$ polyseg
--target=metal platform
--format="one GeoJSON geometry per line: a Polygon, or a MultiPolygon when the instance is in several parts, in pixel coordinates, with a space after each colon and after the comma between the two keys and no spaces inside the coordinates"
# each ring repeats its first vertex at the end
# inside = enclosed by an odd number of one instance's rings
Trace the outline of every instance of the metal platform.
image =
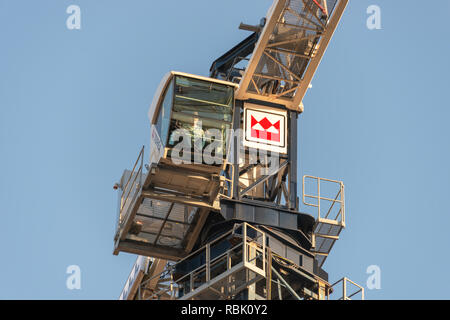
{"type": "Polygon", "coordinates": [[[144,174],[143,162],[144,150],[142,149],[132,171],[124,171],[119,188],[121,190],[119,212],[117,219],[114,254],[118,254],[121,251],[171,260],[177,260],[183,257],[191,250],[202,227],[208,213],[212,206],[197,199],[184,195],[177,195],[173,192],[156,190],[150,186],[153,176],[150,172],[144,174]]]}
{"type": "Polygon", "coordinates": [[[149,300],[170,299],[190,300],[253,299],[318,299],[331,290],[331,286],[324,280],[308,272],[297,264],[272,252],[269,246],[266,246],[266,233],[262,230],[245,223],[236,225],[233,229],[190,255],[177,263],[170,266],[163,272],[155,275],[142,283],[139,289],[137,298],[149,300]],[[151,279],[166,279],[165,287],[158,291],[144,297],[145,288],[151,279]],[[185,269],[186,262],[199,257],[204,257],[204,261],[188,273],[179,271],[185,269]],[[225,240],[228,244],[228,249],[217,251],[217,247],[222,246],[225,240]]]}
{"type": "Polygon", "coordinates": [[[342,181],[333,180],[306,175],[303,178],[303,203],[308,206],[312,207],[316,209],[315,222],[313,236],[314,248],[313,250],[316,254],[316,258],[320,267],[322,267],[333,246],[338,239],[341,232],[345,227],[345,210],[344,185],[342,181]],[[328,196],[324,196],[324,184],[330,190],[327,190],[329,194],[335,194],[334,197],[328,196]],[[312,193],[308,191],[308,184],[315,183],[316,187],[312,189],[312,193]]]}

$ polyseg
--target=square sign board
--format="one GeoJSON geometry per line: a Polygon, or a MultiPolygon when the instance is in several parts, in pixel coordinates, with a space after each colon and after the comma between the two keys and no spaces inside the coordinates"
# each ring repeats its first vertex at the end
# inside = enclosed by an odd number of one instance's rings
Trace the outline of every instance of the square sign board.
{"type": "Polygon", "coordinates": [[[279,153],[287,153],[287,111],[279,109],[272,108],[246,103],[244,106],[244,146],[252,148],[261,149],[279,153]]]}

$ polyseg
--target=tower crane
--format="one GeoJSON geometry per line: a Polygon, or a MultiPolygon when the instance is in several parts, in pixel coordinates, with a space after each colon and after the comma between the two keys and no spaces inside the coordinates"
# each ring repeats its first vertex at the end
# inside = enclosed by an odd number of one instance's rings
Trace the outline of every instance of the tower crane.
{"type": "MultiPolygon", "coordinates": [[[[239,28],[252,32],[249,36],[213,62],[208,77],[172,71],[163,78],[156,92],[148,113],[151,128],[150,153],[148,164],[143,147],[131,170],[125,170],[117,187],[120,199],[114,243],[114,255],[123,252],[139,255],[120,299],[175,299],[190,300],[213,299],[327,299],[335,286],[328,281],[328,274],[322,267],[345,225],[344,184],[340,181],[309,176],[303,176],[302,203],[315,211],[314,215],[301,212],[298,194],[298,117],[304,110],[302,101],[347,5],[348,0],[275,0],[264,18],[256,25],[241,24],[239,28]],[[334,190],[333,195],[324,194],[323,190],[334,190]]],[[[344,278],[343,285],[356,285],[356,293],[363,293],[363,288],[344,278]]],[[[343,300],[351,297],[344,289],[343,300]]]]}

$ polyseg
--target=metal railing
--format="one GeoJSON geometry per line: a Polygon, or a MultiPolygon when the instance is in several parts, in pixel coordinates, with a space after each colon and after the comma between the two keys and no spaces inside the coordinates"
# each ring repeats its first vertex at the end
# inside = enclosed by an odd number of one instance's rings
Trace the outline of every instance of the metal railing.
{"type": "Polygon", "coordinates": [[[327,291],[327,300],[330,300],[330,293],[332,292],[332,288],[336,289],[340,284],[342,287],[342,296],[337,300],[352,300],[352,297],[357,296],[355,295],[360,294],[360,299],[363,300],[365,299],[364,294],[364,287],[361,286],[349,279],[345,277],[340,280],[331,285],[331,286],[327,291]]]}
{"type": "Polygon", "coordinates": [[[229,81],[233,82],[236,79],[240,80],[242,78],[242,74],[240,77],[236,77],[232,78],[231,75],[232,77],[233,72],[245,72],[245,70],[247,66],[245,66],[241,68],[236,67],[237,65],[243,61],[247,61],[247,65],[250,59],[246,57],[241,57],[237,56],[233,61],[232,66],[228,71],[227,75],[226,76],[226,80],[229,81]]]}
{"type": "Polygon", "coordinates": [[[305,175],[303,178],[303,203],[308,206],[315,207],[317,208],[317,222],[326,221],[331,221],[338,222],[340,225],[345,226],[345,208],[344,189],[344,185],[342,181],[340,181],[305,175]],[[332,198],[325,197],[321,195],[321,182],[338,185],[338,191],[334,199],[332,198]],[[307,180],[311,180],[316,181],[317,185],[317,191],[316,195],[306,193],[306,184],[307,180]],[[323,210],[322,202],[326,202],[330,204],[326,214],[322,217],[322,208],[323,210]],[[334,217],[330,217],[333,208],[336,203],[340,206],[338,212],[334,217]],[[312,203],[307,201],[307,199],[316,199],[317,203],[312,203]]]}
{"type": "Polygon", "coordinates": [[[140,151],[137,159],[135,163],[125,184],[121,187],[122,191],[120,203],[120,207],[117,227],[119,228],[121,224],[124,219],[127,212],[130,204],[134,202],[141,187],[143,183],[142,179],[143,177],[143,173],[144,145],[140,151]]]}
{"type": "Polygon", "coordinates": [[[243,261],[247,268],[253,269],[255,272],[265,276],[266,272],[266,237],[265,233],[249,224],[244,223],[240,226],[238,225],[242,230],[243,234],[243,238],[245,245],[245,249],[243,255],[243,261]],[[256,233],[254,237],[249,237],[249,229],[256,233]],[[261,266],[256,265],[259,258],[260,259],[261,266]]]}
{"type": "Polygon", "coordinates": [[[266,236],[264,232],[246,223],[236,224],[233,229],[189,255],[175,264],[170,266],[161,273],[155,275],[143,282],[138,289],[138,297],[141,298],[146,285],[150,281],[156,278],[165,279],[168,283],[160,290],[149,294],[145,299],[159,299],[164,296],[167,299],[174,299],[178,298],[181,292],[185,295],[191,293],[220,276],[227,272],[229,273],[244,267],[264,276],[266,271],[266,236]],[[174,275],[177,266],[195,256],[202,254],[205,256],[205,263],[179,278],[175,280],[174,275]],[[242,241],[238,243],[229,249],[213,258],[211,258],[211,249],[216,244],[230,235],[234,235],[238,238],[242,237],[242,241]],[[251,237],[249,234],[249,228],[257,235],[251,237]],[[236,257],[243,257],[240,259],[236,259],[236,257]]]}
{"type": "Polygon", "coordinates": [[[232,195],[233,186],[234,182],[232,178],[229,177],[229,173],[230,169],[233,177],[234,173],[234,170],[236,170],[235,166],[228,164],[227,163],[227,168],[221,172],[221,173],[219,177],[220,181],[220,187],[219,194],[222,198],[231,199],[232,199],[233,193],[232,195]]]}

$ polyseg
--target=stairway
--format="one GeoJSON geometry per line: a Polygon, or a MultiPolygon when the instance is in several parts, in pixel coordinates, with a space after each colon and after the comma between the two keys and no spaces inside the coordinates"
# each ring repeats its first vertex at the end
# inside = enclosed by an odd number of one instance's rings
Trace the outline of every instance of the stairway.
{"type": "Polygon", "coordinates": [[[327,179],[305,175],[303,178],[303,203],[308,206],[316,208],[316,222],[313,230],[313,240],[314,250],[319,267],[322,267],[325,261],[333,247],[334,243],[338,240],[341,232],[345,227],[344,183],[340,181],[327,179]],[[332,188],[337,189],[337,195],[333,198],[321,195],[321,189],[330,189],[332,188]],[[313,183],[316,185],[315,192],[308,194],[305,189],[313,183]]]}

